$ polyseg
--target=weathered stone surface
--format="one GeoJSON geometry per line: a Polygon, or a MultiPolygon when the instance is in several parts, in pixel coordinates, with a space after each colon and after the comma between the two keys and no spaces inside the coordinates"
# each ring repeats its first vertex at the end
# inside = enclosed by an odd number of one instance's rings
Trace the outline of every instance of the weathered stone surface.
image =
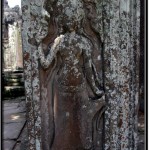
{"type": "Polygon", "coordinates": [[[9,102],[5,102],[3,103],[3,107],[4,115],[11,115],[13,112],[13,114],[18,113],[22,113],[26,111],[26,107],[24,106],[26,106],[25,101],[21,101],[20,103],[16,102],[16,103],[13,101],[9,102]]]}
{"type": "MultiPolygon", "coordinates": [[[[97,21],[97,13],[95,9],[96,3],[84,2],[79,0],[75,3],[72,1],[59,1],[53,4],[46,2],[51,8],[44,11],[44,8],[34,4],[37,3],[33,1],[29,3],[28,1],[24,2],[22,6],[23,14],[23,37],[29,38],[29,43],[26,38],[23,38],[24,52],[25,76],[25,84],[27,97],[28,121],[28,125],[30,142],[29,149],[39,149],[41,148],[46,150],[51,149],[88,149],[93,147],[96,149],[102,149],[103,145],[102,139],[103,131],[103,113],[105,110],[105,98],[102,85],[103,81],[102,79],[101,38],[98,30],[100,26],[95,26],[90,22],[97,21]],[[46,37],[48,21],[44,19],[45,12],[51,16],[46,15],[49,20],[49,26],[51,26],[48,32],[49,36],[46,37]],[[58,11],[58,20],[56,23],[55,13],[55,8],[62,9],[62,13],[58,11]],[[43,50],[48,53],[50,51],[46,59],[43,50]],[[56,75],[55,73],[58,67],[60,72],[56,75]],[[86,16],[86,12],[94,14],[92,15],[86,16]],[[64,63],[61,67],[60,59],[64,63]],[[61,132],[65,136],[58,136],[61,132]],[[62,122],[67,119],[68,115],[68,122],[62,122]],[[30,14],[28,14],[28,10],[30,7],[30,14]],[[34,26],[35,22],[37,22],[37,26],[34,26]],[[53,33],[51,33],[51,28],[53,28],[53,33]],[[53,65],[51,69],[47,69],[52,65],[53,65]],[[30,22],[25,21],[29,18],[30,22]],[[55,131],[55,137],[52,136],[55,131]],[[29,27],[25,24],[29,23],[29,27]],[[39,65],[38,59],[40,59],[40,63],[39,65]],[[74,129],[78,127],[78,131],[74,129]],[[87,28],[83,25],[88,25],[87,28]],[[31,17],[35,18],[33,21],[31,17]],[[51,12],[50,9],[54,10],[51,12]],[[29,32],[24,32],[25,30],[29,32]],[[71,135],[73,139],[70,138],[71,135]]],[[[44,7],[48,7],[46,3],[44,7]]]]}
{"type": "Polygon", "coordinates": [[[4,150],[12,150],[15,145],[16,142],[13,140],[5,140],[3,144],[3,146],[4,150]]]}
{"type": "Polygon", "coordinates": [[[21,131],[24,126],[26,119],[26,114],[25,101],[21,101],[21,97],[19,102],[17,99],[13,101],[14,100],[8,101],[3,101],[3,121],[2,119],[3,125],[3,139],[8,140],[6,139],[14,140],[18,138],[20,133],[21,133],[21,131]]]}
{"type": "Polygon", "coordinates": [[[2,141],[3,147],[4,150],[7,149],[12,150],[17,143],[24,143],[25,139],[27,138],[26,133],[26,130],[24,134],[24,128],[26,119],[25,114],[26,114],[25,109],[26,111],[24,97],[20,97],[16,99],[12,99],[8,101],[8,100],[3,101],[3,107],[2,105],[3,111],[3,118],[2,122],[3,130],[3,137],[2,141]],[[22,135],[24,135],[25,133],[25,136],[22,135]],[[24,138],[21,138],[22,137],[24,138]]]}
{"type": "Polygon", "coordinates": [[[26,150],[28,146],[28,140],[29,142],[28,135],[27,126],[25,126],[25,127],[20,138],[19,138],[21,142],[20,145],[20,150],[26,150]]]}
{"type": "Polygon", "coordinates": [[[26,124],[24,128],[25,129],[23,129],[21,134],[17,141],[16,146],[15,144],[14,150],[27,150],[28,142],[28,137],[26,124]]]}
{"type": "Polygon", "coordinates": [[[24,122],[21,122],[17,123],[8,123],[4,125],[4,137],[3,137],[5,140],[8,139],[6,140],[10,139],[14,139],[14,140],[18,138],[22,128],[23,128],[24,124],[24,122]]]}
{"type": "Polygon", "coordinates": [[[12,122],[10,123],[19,122],[24,122],[25,124],[25,115],[27,114],[23,113],[20,113],[16,112],[12,114],[6,114],[4,120],[3,118],[4,123],[9,123],[12,122]]]}
{"type": "Polygon", "coordinates": [[[145,123],[145,118],[144,113],[143,113],[139,111],[138,118],[138,143],[137,150],[142,150],[146,148],[146,133],[145,130],[146,132],[145,123]]]}
{"type": "Polygon", "coordinates": [[[105,86],[106,98],[108,102],[108,109],[105,114],[105,139],[106,143],[105,145],[105,149],[137,149],[137,123],[139,86],[139,36],[140,6],[140,0],[135,1],[129,0],[125,1],[115,0],[110,1],[104,1],[104,44],[105,76],[105,86]]]}
{"type": "Polygon", "coordinates": [[[69,149],[83,149],[106,150],[111,149],[120,150],[137,149],[137,118],[138,106],[139,84],[139,18],[140,13],[138,0],[123,1],[117,0],[108,1],[86,0],[80,0],[74,1],[70,0],[46,1],[31,1],[25,0],[22,2],[23,22],[22,34],[23,40],[25,81],[27,109],[28,114],[29,150],[38,150],[42,149],[46,150],[69,149]],[[108,107],[105,112],[105,105],[108,107]],[[105,128],[102,124],[105,123],[105,128]],[[101,96],[105,93],[105,96],[101,96]]]}

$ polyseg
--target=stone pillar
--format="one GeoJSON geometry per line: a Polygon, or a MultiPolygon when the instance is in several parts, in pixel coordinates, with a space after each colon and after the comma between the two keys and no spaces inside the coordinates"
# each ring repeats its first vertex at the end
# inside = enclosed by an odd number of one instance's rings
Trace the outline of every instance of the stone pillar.
{"type": "Polygon", "coordinates": [[[16,58],[15,63],[16,61],[16,67],[14,68],[19,69],[23,69],[23,60],[22,45],[21,30],[21,23],[22,22],[18,21],[16,27],[16,34],[15,43],[16,47],[15,45],[16,49],[16,58]]]}
{"type": "Polygon", "coordinates": [[[11,26],[11,24],[8,24],[8,39],[5,38],[4,41],[8,40],[6,44],[6,42],[4,42],[4,58],[5,70],[13,71],[18,69],[19,68],[23,68],[23,60],[22,53],[21,40],[20,31],[18,30],[22,29],[18,27],[18,22],[14,22],[11,26]]]}
{"type": "Polygon", "coordinates": [[[36,150],[81,149],[108,150],[120,150],[137,149],[137,116],[138,106],[139,84],[139,18],[140,13],[138,0],[129,0],[125,1],[117,0],[107,0],[103,1],[93,0],[67,0],[69,1],[61,0],[56,1],[40,0],[22,0],[22,36],[24,63],[24,71],[26,95],[29,144],[29,150],[36,150]]]}
{"type": "Polygon", "coordinates": [[[139,38],[140,20],[140,0],[107,0],[103,2],[104,16],[104,57],[105,61],[104,65],[105,71],[105,86],[106,98],[108,102],[108,109],[105,114],[105,149],[118,150],[137,149],[137,126],[138,122],[137,118],[138,110],[139,88],[139,58],[140,50],[139,44],[140,36],[139,38]]]}
{"type": "Polygon", "coordinates": [[[29,139],[28,148],[30,150],[41,150],[41,126],[40,107],[40,93],[39,72],[38,64],[37,49],[37,45],[35,41],[35,37],[34,35],[36,31],[37,33],[39,29],[38,27],[41,11],[42,1],[38,0],[23,0],[22,3],[22,40],[23,50],[24,66],[24,70],[25,90],[27,109],[27,122],[29,139]]]}
{"type": "Polygon", "coordinates": [[[22,54],[21,39],[21,32],[20,34],[21,26],[21,15],[19,6],[15,6],[14,8],[9,8],[8,3],[7,1],[4,1],[3,14],[3,41],[4,39],[3,46],[4,46],[3,53],[3,64],[5,71],[14,71],[18,69],[19,67],[22,68],[23,62],[22,54]]]}

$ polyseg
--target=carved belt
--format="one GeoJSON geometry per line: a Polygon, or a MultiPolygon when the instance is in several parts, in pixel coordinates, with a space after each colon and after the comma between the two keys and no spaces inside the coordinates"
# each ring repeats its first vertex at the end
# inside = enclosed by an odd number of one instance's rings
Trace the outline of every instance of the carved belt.
{"type": "Polygon", "coordinates": [[[65,92],[69,93],[82,92],[85,88],[86,90],[86,85],[84,81],[82,84],[75,86],[67,86],[60,84],[56,79],[56,83],[58,87],[60,92],[65,92]]]}

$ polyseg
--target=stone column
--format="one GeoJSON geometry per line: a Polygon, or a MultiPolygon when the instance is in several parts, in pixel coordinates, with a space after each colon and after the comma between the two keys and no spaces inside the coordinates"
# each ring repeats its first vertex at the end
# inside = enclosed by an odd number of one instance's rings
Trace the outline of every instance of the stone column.
{"type": "Polygon", "coordinates": [[[21,52],[22,50],[20,46],[21,46],[21,36],[18,35],[21,34],[17,32],[21,29],[19,25],[21,21],[21,17],[20,10],[19,6],[15,6],[14,8],[9,8],[8,3],[7,1],[4,1],[3,14],[3,23],[4,29],[3,27],[4,32],[3,37],[4,35],[3,41],[4,39],[3,46],[4,44],[4,49],[3,56],[4,54],[3,61],[3,62],[5,70],[13,71],[16,70],[18,65],[21,67],[22,67],[22,54],[21,52]]]}
{"type": "Polygon", "coordinates": [[[33,35],[39,31],[39,24],[41,12],[41,6],[43,5],[41,0],[23,0],[22,3],[22,40],[23,50],[24,66],[24,70],[25,90],[27,109],[27,124],[28,128],[29,142],[28,149],[31,150],[41,150],[41,127],[40,108],[40,92],[39,73],[38,62],[37,51],[38,47],[35,40],[35,35],[33,35]]]}
{"type": "Polygon", "coordinates": [[[105,62],[104,66],[105,70],[105,86],[106,98],[108,102],[108,109],[105,114],[105,149],[116,150],[123,150],[132,149],[137,150],[137,126],[138,122],[137,118],[138,110],[139,88],[139,58],[140,50],[139,44],[140,36],[139,38],[140,20],[140,0],[103,0],[104,18],[104,56],[105,62]]]}
{"type": "Polygon", "coordinates": [[[22,46],[21,31],[21,22],[19,21],[17,22],[16,31],[15,45],[16,49],[16,61],[15,59],[16,63],[16,69],[23,69],[23,61],[22,46]]]}

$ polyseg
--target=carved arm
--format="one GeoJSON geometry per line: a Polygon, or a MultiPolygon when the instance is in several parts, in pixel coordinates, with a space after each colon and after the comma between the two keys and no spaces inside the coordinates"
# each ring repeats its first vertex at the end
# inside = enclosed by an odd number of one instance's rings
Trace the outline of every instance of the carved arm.
{"type": "MultiPolygon", "coordinates": [[[[84,65],[85,69],[86,76],[87,80],[90,85],[91,88],[95,95],[96,94],[98,96],[102,96],[103,95],[103,91],[99,90],[95,83],[95,81],[92,69],[92,63],[91,54],[89,49],[84,49],[83,52],[84,65]]],[[[88,45],[87,48],[89,47],[88,45]]]]}
{"type": "Polygon", "coordinates": [[[98,85],[102,87],[102,84],[99,78],[96,67],[95,66],[93,62],[92,64],[93,69],[95,76],[95,80],[98,84],[98,85]]]}
{"type": "Polygon", "coordinates": [[[46,69],[50,66],[52,62],[56,57],[58,50],[59,52],[59,47],[62,37],[63,36],[60,36],[55,39],[53,44],[49,50],[49,54],[48,54],[46,58],[45,56],[42,48],[42,44],[41,42],[38,48],[38,55],[40,62],[41,66],[45,69],[46,69]]]}

